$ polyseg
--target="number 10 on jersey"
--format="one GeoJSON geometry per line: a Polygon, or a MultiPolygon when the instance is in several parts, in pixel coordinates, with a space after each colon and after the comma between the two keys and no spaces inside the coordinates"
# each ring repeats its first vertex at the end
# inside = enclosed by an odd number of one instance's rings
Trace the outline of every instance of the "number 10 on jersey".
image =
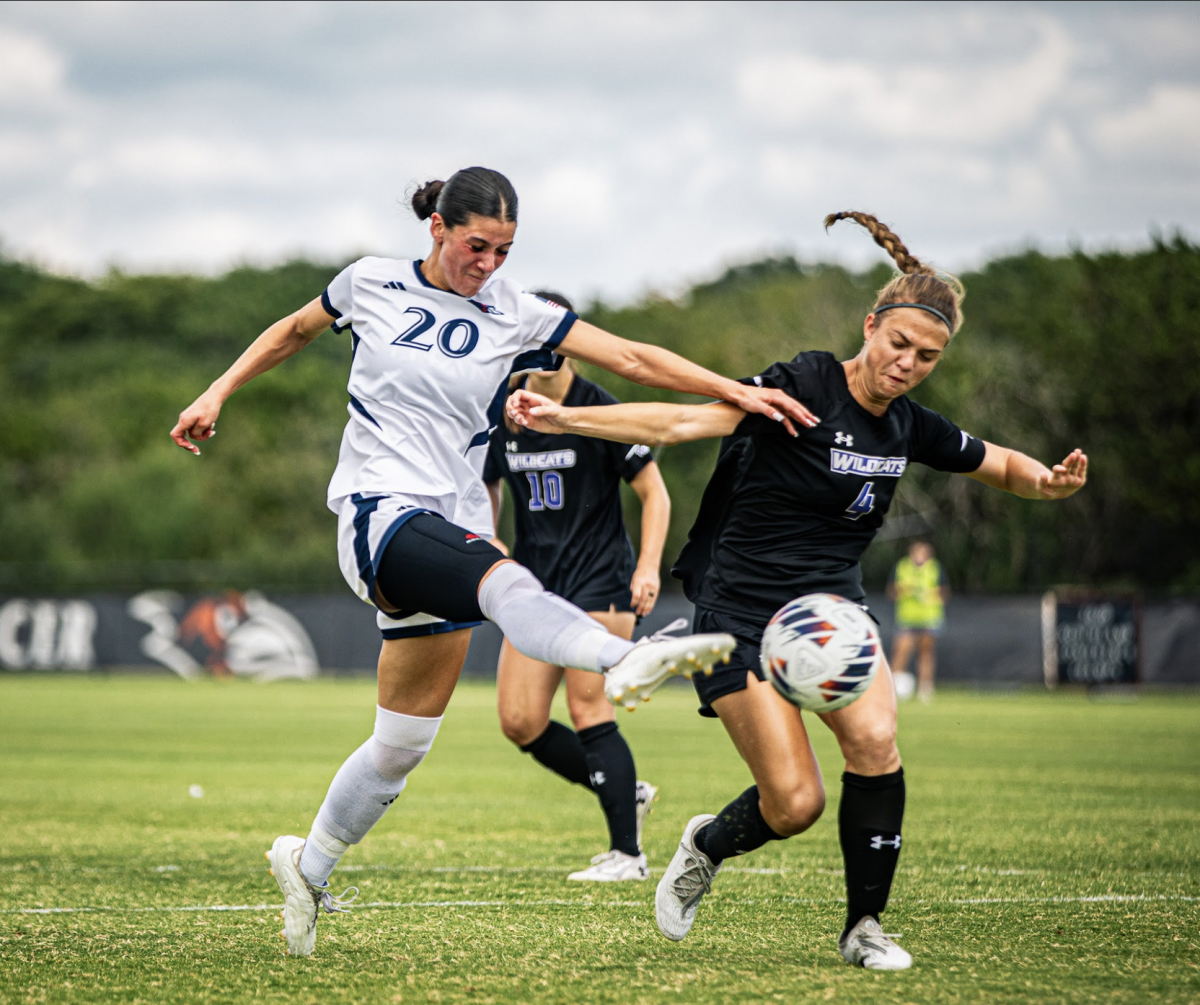
{"type": "Polygon", "coordinates": [[[526,476],[529,482],[531,492],[531,496],[528,507],[531,512],[539,512],[547,509],[554,510],[560,510],[563,506],[563,485],[561,473],[554,471],[545,471],[543,472],[526,472],[526,476]]]}

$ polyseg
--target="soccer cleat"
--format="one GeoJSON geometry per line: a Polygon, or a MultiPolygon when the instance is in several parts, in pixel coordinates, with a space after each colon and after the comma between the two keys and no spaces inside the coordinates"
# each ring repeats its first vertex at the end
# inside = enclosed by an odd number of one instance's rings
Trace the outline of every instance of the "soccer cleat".
{"type": "Polygon", "coordinates": [[[891,941],[901,936],[883,934],[879,921],[872,916],[866,915],[839,941],[839,949],[843,957],[848,963],[875,970],[903,970],[912,966],[912,955],[891,941]]]}
{"type": "Polygon", "coordinates": [[[635,787],[636,831],[636,837],[639,850],[643,848],[642,838],[645,822],[652,811],[653,804],[658,798],[658,788],[645,781],[638,780],[635,787]]]}
{"type": "Polygon", "coordinates": [[[586,869],[569,874],[567,880],[591,882],[617,882],[633,880],[645,880],[649,878],[649,872],[645,855],[631,856],[615,849],[595,856],[591,859],[591,865],[586,869]]]}
{"type": "Polygon", "coordinates": [[[665,937],[674,941],[682,940],[688,933],[694,921],[698,905],[703,896],[710,891],[712,882],[719,870],[694,844],[694,832],[716,818],[711,813],[694,816],[686,825],[677,850],[657,887],[655,905],[658,928],[665,937]]]}
{"type": "Polygon", "coordinates": [[[317,917],[321,910],[330,913],[344,912],[357,896],[357,888],[351,887],[335,898],[327,888],[313,887],[304,877],[298,865],[305,840],[296,836],[288,835],[277,838],[265,856],[270,864],[270,873],[276,880],[285,898],[284,909],[281,915],[285,925],[280,935],[287,940],[288,954],[296,956],[307,956],[313,954],[317,917]],[[345,899],[352,889],[355,895],[345,899]]]}
{"type": "Polygon", "coordinates": [[[628,711],[635,709],[639,701],[645,701],[669,677],[680,672],[689,679],[696,670],[710,676],[715,662],[727,662],[736,644],[734,637],[724,633],[707,634],[677,637],[668,633],[687,627],[687,620],[681,618],[659,631],[638,641],[625,656],[605,673],[605,692],[611,704],[622,704],[628,711]]]}

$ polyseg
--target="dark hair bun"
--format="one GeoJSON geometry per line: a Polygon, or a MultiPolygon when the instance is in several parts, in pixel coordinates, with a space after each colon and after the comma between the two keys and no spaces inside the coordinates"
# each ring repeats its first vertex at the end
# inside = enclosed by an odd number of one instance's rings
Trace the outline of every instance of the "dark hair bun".
{"type": "Polygon", "coordinates": [[[419,220],[428,219],[436,211],[438,197],[446,183],[438,179],[426,183],[418,188],[411,197],[411,207],[419,220]]]}

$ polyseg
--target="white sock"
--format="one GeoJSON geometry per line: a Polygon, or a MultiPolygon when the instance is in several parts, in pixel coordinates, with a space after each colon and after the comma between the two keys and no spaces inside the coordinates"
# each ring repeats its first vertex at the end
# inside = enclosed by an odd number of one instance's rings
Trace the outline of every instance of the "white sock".
{"type": "Polygon", "coordinates": [[[615,664],[632,648],[632,643],[612,634],[578,607],[547,591],[528,569],[513,561],[497,566],[481,583],[478,595],[479,605],[484,615],[497,624],[511,644],[528,657],[552,664],[602,672],[615,664]]]}
{"type": "Polygon", "coordinates": [[[431,747],[442,719],[410,716],[377,707],[375,728],[372,736],[349,757],[337,772],[315,820],[301,855],[300,868],[306,879],[314,886],[324,886],[340,858],[350,846],[361,841],[405,787],[407,776],[419,764],[431,747]]]}

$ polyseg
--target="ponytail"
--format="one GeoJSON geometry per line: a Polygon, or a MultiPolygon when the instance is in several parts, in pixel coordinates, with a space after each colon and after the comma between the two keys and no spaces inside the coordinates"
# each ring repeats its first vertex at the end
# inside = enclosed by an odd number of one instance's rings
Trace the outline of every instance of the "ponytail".
{"type": "Polygon", "coordinates": [[[849,219],[868,230],[875,242],[888,253],[902,274],[891,280],[877,295],[873,314],[892,306],[911,306],[926,310],[941,319],[947,326],[952,337],[963,323],[962,302],[966,293],[960,281],[949,273],[942,273],[912,255],[898,235],[873,215],[855,211],[832,213],[825,218],[824,225],[827,229],[840,220],[849,219]]]}

